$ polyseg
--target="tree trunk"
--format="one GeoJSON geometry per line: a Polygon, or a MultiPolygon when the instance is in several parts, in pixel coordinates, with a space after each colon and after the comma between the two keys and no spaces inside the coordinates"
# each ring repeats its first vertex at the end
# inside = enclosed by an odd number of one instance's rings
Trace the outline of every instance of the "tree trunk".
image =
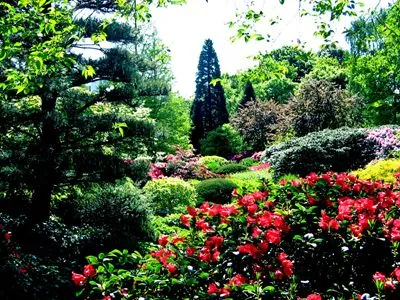
{"type": "Polygon", "coordinates": [[[42,97],[42,109],[43,117],[42,130],[39,143],[37,156],[38,158],[34,168],[34,176],[32,202],[32,213],[31,217],[34,222],[39,222],[47,220],[50,214],[50,207],[52,190],[57,181],[57,173],[56,168],[57,160],[57,156],[59,152],[59,137],[56,128],[53,114],[55,110],[56,99],[56,95],[51,95],[51,97],[46,95],[42,97]]]}

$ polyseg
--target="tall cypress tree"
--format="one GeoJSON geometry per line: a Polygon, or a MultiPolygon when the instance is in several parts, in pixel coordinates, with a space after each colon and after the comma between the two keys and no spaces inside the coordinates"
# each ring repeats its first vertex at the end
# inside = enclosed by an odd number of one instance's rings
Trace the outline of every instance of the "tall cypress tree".
{"type": "Polygon", "coordinates": [[[214,85],[210,83],[213,79],[219,78],[221,74],[218,58],[213,46],[213,42],[209,39],[207,39],[204,44],[200,55],[197,74],[196,75],[196,86],[195,97],[191,111],[191,116],[193,124],[191,135],[191,141],[194,148],[198,150],[200,147],[200,141],[207,133],[224,124],[229,122],[229,117],[226,104],[223,87],[219,81],[214,85]]]}
{"type": "Polygon", "coordinates": [[[248,81],[245,86],[244,93],[243,97],[240,103],[240,106],[245,106],[248,102],[255,101],[256,99],[256,97],[254,89],[250,81],[248,81]]]}

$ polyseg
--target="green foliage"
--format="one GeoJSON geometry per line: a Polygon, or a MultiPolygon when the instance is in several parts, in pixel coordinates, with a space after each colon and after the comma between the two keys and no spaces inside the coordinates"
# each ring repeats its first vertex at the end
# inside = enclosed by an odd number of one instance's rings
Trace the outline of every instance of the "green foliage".
{"type": "Polygon", "coordinates": [[[348,81],[346,70],[344,66],[336,58],[325,56],[316,59],[315,63],[311,72],[306,75],[306,78],[313,78],[319,80],[325,80],[333,83],[342,89],[345,89],[348,81]]]}
{"type": "Polygon", "coordinates": [[[399,96],[395,91],[400,89],[400,62],[399,64],[400,26],[398,16],[400,12],[400,2],[396,1],[392,6],[366,17],[361,17],[354,22],[347,32],[347,38],[351,46],[351,51],[354,55],[349,66],[350,87],[353,92],[357,93],[363,98],[366,108],[364,114],[371,125],[394,124],[398,123],[400,109],[399,104],[399,96]]]}
{"type": "Polygon", "coordinates": [[[222,157],[218,156],[202,156],[204,157],[200,157],[199,162],[200,163],[205,165],[210,171],[215,172],[216,168],[217,169],[223,165],[227,164],[230,162],[228,160],[222,157]]]}
{"type": "Polygon", "coordinates": [[[351,95],[349,92],[338,87],[334,84],[325,80],[308,79],[300,84],[293,102],[293,110],[295,115],[294,124],[294,129],[298,135],[302,136],[308,133],[325,129],[334,129],[343,126],[349,126],[360,125],[361,108],[357,97],[351,95]]]}
{"type": "Polygon", "coordinates": [[[173,152],[173,146],[177,146],[184,149],[189,149],[189,133],[191,128],[190,113],[190,108],[191,102],[175,94],[171,94],[164,100],[160,100],[159,98],[153,97],[146,99],[146,107],[150,107],[151,111],[150,115],[153,119],[157,120],[156,125],[156,131],[155,135],[156,141],[156,150],[169,153],[173,152]]]}
{"type": "Polygon", "coordinates": [[[247,170],[248,168],[247,166],[240,163],[229,163],[231,164],[226,164],[218,168],[215,172],[218,174],[231,174],[241,172],[247,170]]]}
{"type": "Polygon", "coordinates": [[[153,210],[159,214],[167,214],[175,212],[181,212],[185,211],[185,207],[189,205],[194,205],[196,201],[196,191],[192,185],[188,183],[183,180],[176,178],[167,178],[154,180],[148,182],[143,189],[144,194],[148,198],[151,203],[153,210]]]}
{"type": "Polygon", "coordinates": [[[243,138],[245,142],[251,146],[253,150],[259,151],[264,149],[265,145],[274,140],[277,135],[281,135],[288,131],[291,125],[291,110],[289,105],[282,104],[278,104],[273,101],[255,101],[239,109],[232,120],[232,124],[243,138]]]}
{"type": "Polygon", "coordinates": [[[361,179],[374,180],[380,180],[393,183],[397,180],[394,174],[399,173],[400,169],[400,160],[396,159],[390,159],[386,160],[373,161],[362,169],[357,170],[351,173],[357,176],[361,179]]]}
{"type": "Polygon", "coordinates": [[[216,203],[220,203],[222,204],[230,202],[232,197],[232,193],[236,186],[234,183],[227,179],[219,178],[215,178],[213,179],[208,179],[201,182],[196,186],[196,190],[198,195],[198,202],[201,203],[205,201],[216,203]]]}
{"type": "Polygon", "coordinates": [[[123,162],[128,165],[127,175],[137,185],[142,186],[149,180],[149,175],[151,158],[147,157],[139,156],[132,161],[127,159],[123,162]]]}
{"type": "Polygon", "coordinates": [[[182,223],[180,219],[181,214],[170,214],[165,216],[154,216],[151,220],[151,225],[154,239],[157,239],[161,234],[173,235],[175,234],[186,237],[189,235],[189,231],[182,223]]]}
{"type": "Polygon", "coordinates": [[[200,147],[202,155],[214,155],[223,157],[227,157],[232,154],[239,153],[243,151],[245,146],[243,140],[237,131],[229,124],[225,124],[209,132],[204,139],[200,140],[200,147]]]}
{"type": "Polygon", "coordinates": [[[53,211],[56,214],[60,216],[65,223],[73,225],[80,225],[85,224],[105,229],[114,236],[112,243],[121,245],[121,247],[137,247],[137,243],[142,240],[149,238],[150,234],[149,218],[152,212],[151,202],[142,195],[140,189],[136,187],[130,179],[125,179],[113,184],[91,184],[85,187],[75,187],[66,199],[55,201],[53,211]]]}
{"type": "Polygon", "coordinates": [[[375,145],[372,141],[366,140],[367,134],[367,130],[363,129],[353,129],[344,127],[334,130],[325,130],[318,132],[311,133],[307,135],[266,149],[264,159],[270,162],[277,178],[287,173],[296,174],[302,176],[312,172],[324,172],[332,170],[338,172],[356,169],[362,167],[375,158],[375,145]]]}
{"type": "Polygon", "coordinates": [[[263,186],[263,181],[258,178],[250,179],[248,178],[244,179],[234,178],[231,176],[227,178],[226,179],[230,181],[236,185],[236,190],[238,194],[242,194],[251,193],[257,191],[263,190],[264,184],[263,186]]]}
{"type": "Polygon", "coordinates": [[[240,164],[244,165],[248,167],[254,166],[259,164],[259,161],[255,159],[248,157],[246,158],[245,158],[241,160],[240,159],[240,164]]]}
{"type": "Polygon", "coordinates": [[[271,179],[272,175],[271,174],[271,170],[269,169],[261,169],[263,170],[254,171],[238,172],[240,173],[231,174],[230,173],[229,178],[231,178],[243,180],[266,180],[271,179]]]}

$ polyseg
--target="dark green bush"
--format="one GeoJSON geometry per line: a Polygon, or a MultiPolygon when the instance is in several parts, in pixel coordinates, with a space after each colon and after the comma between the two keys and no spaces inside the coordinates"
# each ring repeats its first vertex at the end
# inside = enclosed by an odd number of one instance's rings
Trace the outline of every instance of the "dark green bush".
{"type": "Polygon", "coordinates": [[[232,191],[236,188],[236,184],[226,179],[218,178],[213,178],[215,179],[210,179],[200,182],[196,187],[199,202],[209,201],[215,203],[225,204],[230,202],[232,197],[232,191]]]}
{"type": "Polygon", "coordinates": [[[151,158],[149,157],[137,157],[136,159],[132,160],[127,159],[125,162],[128,166],[128,170],[127,174],[135,183],[136,184],[143,187],[150,178],[149,174],[151,158]]]}
{"type": "Polygon", "coordinates": [[[231,174],[240,172],[248,170],[248,167],[242,164],[231,163],[231,164],[224,165],[218,168],[217,168],[215,172],[218,174],[231,174]]]}
{"type": "Polygon", "coordinates": [[[200,141],[201,147],[201,154],[210,156],[211,155],[220,156],[225,158],[232,154],[239,153],[244,150],[244,143],[242,138],[236,130],[229,124],[225,124],[209,132],[205,138],[200,141]]]}
{"type": "Polygon", "coordinates": [[[364,166],[375,157],[374,151],[375,145],[372,141],[366,140],[367,133],[367,129],[353,129],[345,127],[334,130],[325,130],[318,132],[311,133],[307,135],[266,149],[263,160],[269,162],[274,170],[276,178],[289,173],[303,176],[311,172],[319,172],[334,171],[339,172],[357,169],[364,166]]]}
{"type": "Polygon", "coordinates": [[[55,203],[55,207],[54,211],[61,217],[64,222],[73,225],[81,225],[86,224],[92,226],[104,228],[113,235],[112,242],[115,248],[119,243],[120,247],[137,247],[137,242],[150,237],[149,217],[152,213],[151,205],[147,199],[141,194],[141,190],[135,186],[130,179],[124,179],[115,184],[103,184],[105,185],[92,184],[85,187],[77,187],[67,199],[55,203]]]}

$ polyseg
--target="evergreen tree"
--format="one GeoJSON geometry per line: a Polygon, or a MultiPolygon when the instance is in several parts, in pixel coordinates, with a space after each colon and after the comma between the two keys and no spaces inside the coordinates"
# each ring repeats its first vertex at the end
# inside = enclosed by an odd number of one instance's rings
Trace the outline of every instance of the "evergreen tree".
{"type": "Polygon", "coordinates": [[[153,49],[140,48],[147,37],[127,23],[113,21],[108,26],[100,19],[92,17],[104,13],[133,11],[126,7],[120,8],[116,2],[77,1],[74,6],[64,5],[56,0],[42,2],[30,1],[13,2],[4,6],[0,12],[0,53],[5,53],[0,60],[0,85],[3,90],[0,96],[0,199],[0,208],[15,208],[31,202],[27,212],[35,222],[49,218],[51,198],[58,188],[89,182],[106,182],[121,178],[126,170],[122,156],[134,156],[153,146],[154,122],[139,112],[143,97],[167,94],[169,90],[169,82],[159,78],[153,67],[159,53],[148,58],[153,49]],[[97,52],[97,59],[84,57],[86,49],[97,52]],[[87,14],[88,9],[94,13],[82,20],[75,17],[87,14]],[[102,47],[101,41],[109,41],[107,48],[102,47]],[[89,37],[95,44],[86,42],[89,37]],[[17,199],[23,199],[22,203],[17,203],[17,199]]]}
{"type": "Polygon", "coordinates": [[[207,39],[204,44],[199,60],[198,69],[196,76],[196,86],[195,97],[191,111],[191,115],[193,126],[191,134],[191,141],[194,148],[199,150],[200,146],[199,140],[206,136],[207,133],[224,124],[229,122],[229,118],[223,88],[220,82],[211,85],[211,81],[221,76],[220,68],[216,52],[213,47],[213,42],[209,39],[207,39]]]}
{"type": "Polygon", "coordinates": [[[254,89],[251,82],[249,81],[248,81],[245,86],[244,93],[243,97],[240,103],[240,106],[244,106],[248,103],[256,100],[256,97],[254,89]]]}

